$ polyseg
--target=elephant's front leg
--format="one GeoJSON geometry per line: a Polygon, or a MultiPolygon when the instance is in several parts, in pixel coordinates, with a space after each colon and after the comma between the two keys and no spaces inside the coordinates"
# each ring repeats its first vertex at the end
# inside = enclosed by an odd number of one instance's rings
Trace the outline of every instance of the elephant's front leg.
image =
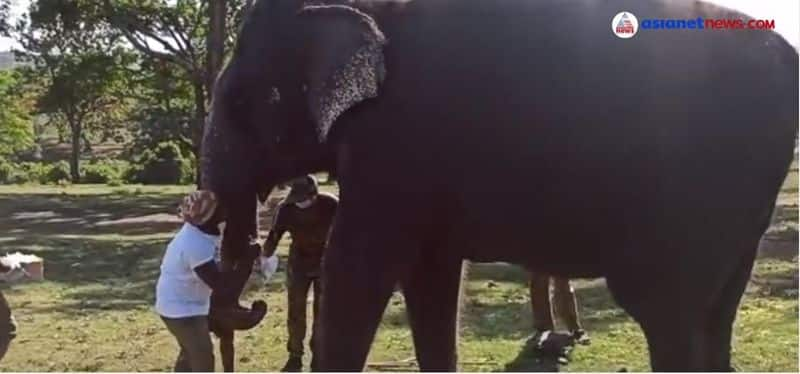
{"type": "Polygon", "coordinates": [[[362,371],[379,322],[389,298],[398,279],[398,265],[392,254],[400,253],[396,239],[383,230],[371,228],[369,223],[348,225],[347,218],[339,214],[336,220],[330,246],[326,251],[323,262],[323,273],[321,315],[319,322],[321,330],[316,338],[314,352],[319,354],[319,365],[315,369],[323,372],[338,371],[362,371]]]}
{"type": "Polygon", "coordinates": [[[449,256],[442,252],[424,251],[414,268],[404,281],[402,286],[405,297],[409,320],[412,328],[417,359],[421,371],[457,371],[457,352],[456,348],[458,332],[458,311],[460,295],[460,284],[462,276],[462,260],[457,256],[449,256]]]}

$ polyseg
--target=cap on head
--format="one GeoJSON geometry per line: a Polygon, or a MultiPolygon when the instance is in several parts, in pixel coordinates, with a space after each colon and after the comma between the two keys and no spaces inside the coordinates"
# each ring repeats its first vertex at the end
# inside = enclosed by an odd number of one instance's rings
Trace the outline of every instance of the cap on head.
{"type": "Polygon", "coordinates": [[[314,196],[318,193],[318,184],[316,178],[311,175],[307,175],[296,179],[292,182],[291,190],[285,201],[287,203],[294,203],[302,201],[314,196]]]}
{"type": "Polygon", "coordinates": [[[214,215],[218,206],[218,200],[216,196],[213,192],[205,190],[199,190],[191,193],[184,198],[179,208],[178,214],[180,218],[189,223],[196,226],[201,226],[207,223],[214,215]]]}

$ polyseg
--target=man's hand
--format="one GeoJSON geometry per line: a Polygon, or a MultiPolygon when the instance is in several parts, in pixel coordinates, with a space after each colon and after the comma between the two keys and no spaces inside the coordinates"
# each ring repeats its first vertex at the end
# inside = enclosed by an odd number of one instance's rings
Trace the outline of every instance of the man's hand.
{"type": "Polygon", "coordinates": [[[251,263],[257,258],[261,255],[261,246],[256,242],[251,242],[245,249],[242,259],[243,261],[251,263]]]}

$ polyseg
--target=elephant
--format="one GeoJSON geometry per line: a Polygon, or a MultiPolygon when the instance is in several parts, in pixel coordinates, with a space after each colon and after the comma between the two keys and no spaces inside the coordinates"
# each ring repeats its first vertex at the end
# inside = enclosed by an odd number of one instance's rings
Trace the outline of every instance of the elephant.
{"type": "Polygon", "coordinates": [[[216,82],[202,146],[201,187],[216,191],[229,214],[223,245],[224,256],[235,258],[253,233],[257,194],[306,173],[335,172],[340,185],[340,204],[324,260],[318,369],[325,371],[362,371],[383,311],[397,282],[402,286],[420,370],[456,371],[458,314],[463,262],[509,262],[540,272],[571,278],[604,277],[615,302],[639,324],[645,334],[652,369],[659,371],[731,370],[731,330],[743,292],[751,272],[760,239],[769,224],[775,201],[792,160],[798,124],[798,52],[776,33],[760,30],[641,30],[633,38],[619,39],[609,28],[617,12],[666,18],[747,19],[740,13],[695,1],[635,0],[602,1],[588,0],[337,0],[304,4],[296,0],[260,0],[249,10],[230,60],[216,82]]]}

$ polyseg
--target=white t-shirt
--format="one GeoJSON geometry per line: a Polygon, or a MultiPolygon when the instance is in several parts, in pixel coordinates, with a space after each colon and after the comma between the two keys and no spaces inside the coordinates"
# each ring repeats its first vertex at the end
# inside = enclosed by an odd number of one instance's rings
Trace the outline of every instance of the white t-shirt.
{"type": "Polygon", "coordinates": [[[208,315],[209,311],[211,288],[200,279],[192,269],[214,259],[218,236],[205,234],[193,225],[185,223],[167,247],[160,269],[160,274],[156,288],[156,300],[155,309],[159,315],[169,318],[179,318],[208,315]]]}

